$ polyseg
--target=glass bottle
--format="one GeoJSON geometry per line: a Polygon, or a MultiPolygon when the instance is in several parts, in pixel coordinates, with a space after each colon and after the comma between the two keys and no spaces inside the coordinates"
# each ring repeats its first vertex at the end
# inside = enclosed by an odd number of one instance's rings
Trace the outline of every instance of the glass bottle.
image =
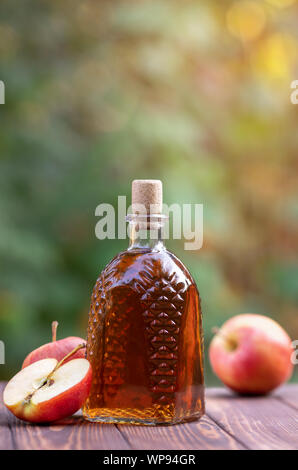
{"type": "MultiPolygon", "coordinates": [[[[91,363],[93,371],[93,381],[90,394],[83,408],[83,414],[87,420],[112,423],[153,424],[174,424],[200,418],[204,413],[203,342],[200,301],[195,282],[182,262],[172,253],[167,250],[162,239],[162,229],[165,217],[159,212],[146,216],[136,213],[127,217],[130,227],[130,242],[127,250],[119,254],[108,264],[99,277],[93,290],[89,315],[87,347],[87,357],[91,363]],[[147,239],[143,234],[147,231],[147,239]]],[[[156,180],[135,180],[135,198],[147,205],[159,199],[157,207],[161,206],[161,182],[156,180]],[[160,195],[155,195],[158,186],[160,195]]]]}

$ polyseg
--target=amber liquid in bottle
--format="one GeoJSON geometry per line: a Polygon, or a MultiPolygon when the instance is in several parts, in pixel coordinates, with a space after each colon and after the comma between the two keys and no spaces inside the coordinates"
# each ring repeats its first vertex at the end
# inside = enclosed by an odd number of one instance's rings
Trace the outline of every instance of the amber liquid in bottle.
{"type": "Polygon", "coordinates": [[[195,283],[185,266],[171,252],[167,251],[161,239],[141,241],[134,229],[137,222],[137,216],[130,221],[132,235],[129,249],[116,256],[106,267],[98,279],[93,291],[89,316],[87,351],[87,357],[92,364],[93,374],[93,382],[90,395],[83,408],[84,417],[91,421],[140,424],[172,424],[200,418],[204,412],[203,345],[200,303],[198,292],[195,283]]]}

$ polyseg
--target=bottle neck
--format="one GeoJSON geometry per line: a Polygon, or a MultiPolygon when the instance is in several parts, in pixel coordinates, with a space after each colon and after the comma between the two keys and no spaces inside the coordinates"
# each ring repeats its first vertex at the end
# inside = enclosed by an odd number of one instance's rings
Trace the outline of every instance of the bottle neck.
{"type": "Polygon", "coordinates": [[[129,250],[141,249],[147,249],[151,251],[160,251],[165,249],[163,237],[163,231],[165,216],[161,215],[139,216],[141,215],[128,215],[126,219],[129,223],[128,231],[129,233],[129,250]]]}

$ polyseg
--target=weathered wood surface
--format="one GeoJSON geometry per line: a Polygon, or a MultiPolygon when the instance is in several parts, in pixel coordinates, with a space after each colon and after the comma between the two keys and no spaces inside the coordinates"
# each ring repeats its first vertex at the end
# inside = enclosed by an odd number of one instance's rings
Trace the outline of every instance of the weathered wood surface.
{"type": "Polygon", "coordinates": [[[130,444],[132,449],[161,450],[167,450],[171,449],[176,450],[209,449],[207,450],[218,449],[224,449],[239,450],[244,448],[236,439],[230,436],[227,432],[222,429],[211,419],[206,415],[198,421],[174,426],[161,426],[157,427],[143,426],[132,426],[124,425],[119,427],[122,433],[130,444]]]}
{"type": "Polygon", "coordinates": [[[15,448],[12,436],[12,432],[10,427],[8,413],[5,408],[2,401],[2,395],[4,387],[4,383],[0,383],[0,392],[1,396],[0,403],[0,450],[10,450],[15,448]]]}
{"type": "Polygon", "coordinates": [[[284,386],[277,390],[274,394],[275,397],[286,403],[290,406],[297,410],[298,410],[298,385],[296,386],[284,386]]]}
{"type": "MultiPolygon", "coordinates": [[[[207,411],[210,417],[220,426],[231,435],[236,438],[249,449],[263,450],[268,449],[298,449],[298,411],[288,405],[277,396],[251,397],[243,397],[235,396],[223,389],[210,389],[208,395],[208,404],[207,411]]],[[[295,391],[298,392],[298,386],[295,391]]]]}
{"type": "MultiPolygon", "coordinates": [[[[18,420],[5,409],[1,398],[0,405],[0,449],[93,449],[116,450],[142,449],[151,450],[156,449],[160,450],[225,449],[239,450],[246,449],[298,449],[298,385],[287,385],[278,390],[272,396],[251,398],[239,397],[224,389],[208,389],[206,393],[207,413],[200,421],[174,426],[162,426],[158,427],[142,426],[93,424],[85,421],[78,415],[55,424],[38,426],[25,423],[18,420]]],[[[1,383],[0,388],[1,396],[5,384],[1,383]]]]}

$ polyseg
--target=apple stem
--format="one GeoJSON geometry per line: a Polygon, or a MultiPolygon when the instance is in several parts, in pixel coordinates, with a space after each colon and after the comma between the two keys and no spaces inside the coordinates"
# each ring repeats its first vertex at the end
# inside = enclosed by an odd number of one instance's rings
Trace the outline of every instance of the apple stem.
{"type": "Polygon", "coordinates": [[[81,343],[63,358],[59,361],[53,370],[47,377],[45,383],[49,383],[50,380],[55,371],[68,359],[81,349],[86,348],[86,343],[81,343]]]}
{"type": "Polygon", "coordinates": [[[236,341],[222,332],[222,330],[217,327],[213,327],[212,330],[213,333],[216,334],[221,337],[228,343],[232,350],[236,349],[238,345],[237,341],[236,341]]]}
{"type": "Polygon", "coordinates": [[[57,321],[53,321],[52,324],[52,342],[55,342],[56,341],[57,333],[57,328],[59,324],[57,321]]]}

